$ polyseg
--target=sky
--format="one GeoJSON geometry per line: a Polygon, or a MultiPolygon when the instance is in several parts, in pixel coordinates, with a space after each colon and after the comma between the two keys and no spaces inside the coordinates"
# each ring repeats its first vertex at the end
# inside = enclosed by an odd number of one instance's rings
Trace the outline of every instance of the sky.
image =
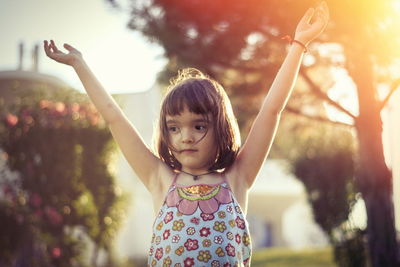
{"type": "Polygon", "coordinates": [[[24,53],[23,70],[30,70],[32,66],[32,52],[35,44],[39,44],[39,72],[56,76],[80,91],[85,91],[79,79],[71,67],[55,62],[46,56],[43,49],[43,40],[53,39],[58,47],[65,51],[62,43],[68,43],[82,52],[84,58],[98,79],[109,93],[130,93],[144,91],[150,88],[154,83],[156,75],[163,67],[167,61],[163,57],[163,50],[160,46],[148,42],[137,32],[127,29],[126,25],[129,19],[127,7],[129,0],[122,0],[118,1],[126,11],[119,11],[115,9],[105,0],[87,0],[83,1],[75,0],[62,1],[58,0],[0,0],[0,71],[15,70],[18,65],[19,42],[24,42],[24,53]]]}

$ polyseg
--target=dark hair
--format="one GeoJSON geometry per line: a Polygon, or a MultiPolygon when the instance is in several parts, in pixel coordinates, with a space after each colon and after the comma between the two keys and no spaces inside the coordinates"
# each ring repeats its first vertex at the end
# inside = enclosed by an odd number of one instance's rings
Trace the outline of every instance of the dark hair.
{"type": "Polygon", "coordinates": [[[219,83],[205,75],[199,70],[192,68],[187,68],[179,71],[177,76],[171,79],[161,106],[160,116],[155,137],[155,145],[158,156],[174,170],[180,170],[182,166],[172,154],[169,139],[169,133],[167,128],[166,119],[167,115],[174,116],[180,114],[184,109],[186,105],[190,112],[203,115],[208,121],[209,113],[211,116],[214,130],[215,142],[217,146],[216,158],[213,165],[208,169],[211,171],[225,169],[232,165],[235,159],[240,146],[240,135],[236,119],[233,113],[231,104],[227,95],[223,88],[219,83]]]}

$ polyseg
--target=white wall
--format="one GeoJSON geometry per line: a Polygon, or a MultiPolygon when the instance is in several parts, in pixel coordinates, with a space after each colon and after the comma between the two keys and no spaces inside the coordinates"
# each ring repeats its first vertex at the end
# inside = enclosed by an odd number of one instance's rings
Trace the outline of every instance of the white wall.
{"type": "Polygon", "coordinates": [[[393,200],[395,207],[396,230],[400,231],[400,104],[400,89],[398,89],[392,96],[382,113],[383,127],[383,138],[385,157],[387,165],[392,169],[393,179],[393,200]]]}
{"type": "MultiPolygon", "coordinates": [[[[116,242],[116,250],[121,257],[140,257],[147,256],[151,238],[154,215],[151,196],[150,194],[138,178],[119,150],[115,168],[118,182],[123,191],[131,194],[131,200],[128,205],[126,220],[119,233],[116,242]]],[[[161,98],[160,89],[155,86],[148,91],[140,93],[113,95],[123,110],[125,114],[139,132],[147,145],[152,146],[153,129],[159,115],[159,109],[161,98]]]]}

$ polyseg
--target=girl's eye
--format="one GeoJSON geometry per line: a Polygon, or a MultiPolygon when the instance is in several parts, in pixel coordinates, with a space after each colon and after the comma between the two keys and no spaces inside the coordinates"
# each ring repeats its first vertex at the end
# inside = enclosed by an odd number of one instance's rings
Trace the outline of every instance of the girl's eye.
{"type": "Polygon", "coordinates": [[[179,129],[175,126],[171,126],[167,129],[171,132],[177,132],[178,130],[179,129]]]}
{"type": "Polygon", "coordinates": [[[196,130],[203,131],[207,129],[208,128],[204,125],[196,125],[195,128],[196,130]]]}

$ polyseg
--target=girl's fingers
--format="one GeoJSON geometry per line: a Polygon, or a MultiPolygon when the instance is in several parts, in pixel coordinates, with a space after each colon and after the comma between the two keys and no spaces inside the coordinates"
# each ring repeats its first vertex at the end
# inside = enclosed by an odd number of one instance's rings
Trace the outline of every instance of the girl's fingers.
{"type": "Polygon", "coordinates": [[[69,51],[75,50],[75,48],[70,45],[66,43],[64,43],[64,48],[68,50],[69,51]]]}
{"type": "Polygon", "coordinates": [[[45,40],[44,43],[44,47],[46,55],[50,57],[50,53],[51,53],[49,45],[47,40],[45,40]]]}
{"type": "Polygon", "coordinates": [[[51,45],[55,53],[56,52],[60,52],[56,46],[53,40],[51,40],[51,45]]]}
{"type": "Polygon", "coordinates": [[[315,10],[314,8],[309,8],[304,15],[300,21],[300,23],[304,24],[309,23],[314,14],[315,10]]]}

